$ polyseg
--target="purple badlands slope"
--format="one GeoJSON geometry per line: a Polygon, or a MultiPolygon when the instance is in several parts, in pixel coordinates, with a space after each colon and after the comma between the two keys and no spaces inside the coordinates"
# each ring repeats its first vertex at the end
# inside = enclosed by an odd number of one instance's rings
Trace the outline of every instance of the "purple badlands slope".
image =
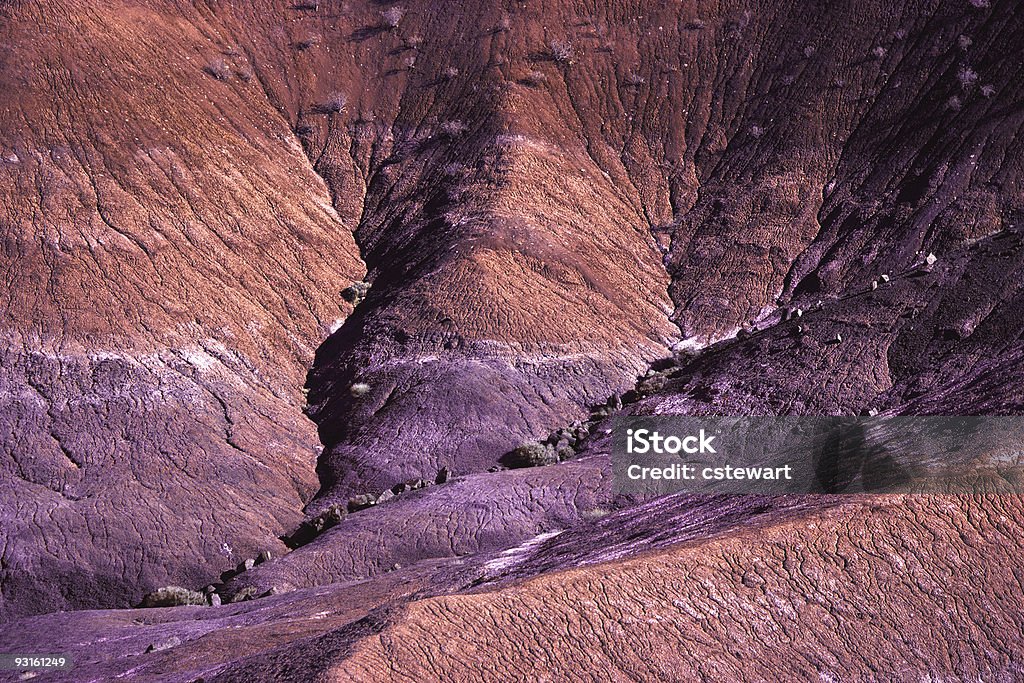
{"type": "Polygon", "coordinates": [[[1012,0],[925,2],[447,2],[198,2],[0,1],[0,206],[3,324],[0,363],[0,652],[69,652],[75,668],[37,677],[51,681],[650,680],[1021,680],[1024,507],[1017,496],[696,498],[678,495],[643,503],[613,494],[607,428],[620,414],[1024,414],[1023,14],[1012,0]],[[168,585],[203,591],[222,604],[136,609],[146,594],[168,585]],[[564,461],[510,469],[518,445],[549,438],[564,461]]]}

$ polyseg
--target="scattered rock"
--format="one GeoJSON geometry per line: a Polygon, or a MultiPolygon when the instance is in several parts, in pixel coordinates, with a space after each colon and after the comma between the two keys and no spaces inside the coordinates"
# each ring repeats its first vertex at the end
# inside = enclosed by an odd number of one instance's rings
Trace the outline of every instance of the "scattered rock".
{"type": "Polygon", "coordinates": [[[880,277],[881,282],[886,283],[890,282],[891,279],[890,275],[886,274],[882,274],[880,277]]]}
{"type": "Polygon", "coordinates": [[[376,504],[381,504],[395,498],[396,494],[390,489],[388,489],[378,496],[376,500],[376,504]]]}
{"type": "Polygon", "coordinates": [[[263,550],[257,555],[256,562],[257,564],[261,564],[270,561],[272,558],[272,553],[267,550],[263,550]]]}
{"type": "Polygon", "coordinates": [[[243,563],[243,571],[248,571],[254,568],[255,564],[256,564],[255,559],[251,558],[247,558],[243,563]]]}
{"type": "Polygon", "coordinates": [[[208,596],[210,606],[221,606],[222,602],[220,595],[216,593],[213,593],[208,596]]]}
{"type": "Polygon", "coordinates": [[[353,383],[350,388],[350,394],[355,398],[360,398],[364,396],[370,392],[371,388],[369,384],[363,383],[353,383]]]}
{"type": "Polygon", "coordinates": [[[446,483],[450,479],[451,475],[449,468],[443,467],[439,470],[435,480],[435,484],[441,484],[446,483]]]}
{"type": "Polygon", "coordinates": [[[937,261],[937,257],[933,253],[929,253],[916,267],[916,271],[920,273],[931,273],[937,261]]]}
{"type": "Polygon", "coordinates": [[[176,636],[170,636],[151,644],[146,648],[145,652],[148,653],[161,651],[169,649],[181,644],[181,639],[176,636]]]}

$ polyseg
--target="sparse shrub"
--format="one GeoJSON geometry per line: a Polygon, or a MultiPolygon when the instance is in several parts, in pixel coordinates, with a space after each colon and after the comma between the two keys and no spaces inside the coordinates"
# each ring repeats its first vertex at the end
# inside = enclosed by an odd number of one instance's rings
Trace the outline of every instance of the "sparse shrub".
{"type": "Polygon", "coordinates": [[[957,73],[957,78],[961,88],[966,90],[971,89],[978,79],[978,74],[968,66],[962,66],[957,73]]]}
{"type": "Polygon", "coordinates": [[[561,63],[570,63],[573,56],[573,46],[567,41],[554,39],[548,42],[548,50],[550,58],[555,61],[561,63]]]}
{"type": "Polygon", "coordinates": [[[321,41],[320,36],[315,34],[309,34],[296,41],[295,46],[298,50],[303,51],[308,50],[319,45],[321,41]]]}
{"type": "Polygon", "coordinates": [[[350,386],[350,394],[355,398],[362,398],[370,392],[371,388],[369,384],[365,383],[355,383],[350,386]]]}
{"type": "Polygon", "coordinates": [[[699,18],[696,18],[691,20],[686,23],[685,28],[689,30],[700,30],[704,29],[706,25],[703,20],[699,18]]]}
{"type": "Polygon", "coordinates": [[[258,589],[254,586],[245,586],[232,596],[230,600],[231,603],[238,603],[256,598],[258,594],[258,589]]]}
{"type": "Polygon", "coordinates": [[[444,136],[451,138],[456,138],[465,133],[468,128],[462,121],[456,120],[449,120],[442,123],[440,127],[444,136]]]}
{"type": "Polygon", "coordinates": [[[381,20],[384,27],[391,29],[396,29],[399,25],[404,17],[405,11],[403,8],[395,6],[386,10],[381,13],[381,20]]]}
{"type": "Polygon", "coordinates": [[[517,467],[533,467],[553,464],[557,462],[557,457],[553,449],[546,445],[536,442],[529,442],[519,446],[510,453],[508,458],[510,466],[517,467]]]}
{"type": "Polygon", "coordinates": [[[988,8],[990,4],[989,0],[969,0],[969,3],[974,7],[979,9],[983,9],[988,8]]]}
{"type": "Polygon", "coordinates": [[[456,178],[462,176],[466,169],[464,165],[460,163],[450,163],[445,165],[442,169],[443,174],[447,177],[456,178]]]}
{"type": "Polygon", "coordinates": [[[817,52],[817,48],[813,44],[809,44],[804,47],[803,52],[805,58],[812,58],[817,52]]]}
{"type": "Polygon", "coordinates": [[[237,75],[242,82],[247,82],[251,81],[254,76],[254,72],[250,66],[246,65],[241,67],[237,71],[237,75]]]}
{"type": "Polygon", "coordinates": [[[871,53],[874,59],[879,60],[883,59],[887,56],[887,51],[885,47],[879,45],[874,47],[871,53]]]}
{"type": "Polygon", "coordinates": [[[306,122],[301,122],[296,125],[295,131],[297,135],[304,137],[310,135],[315,131],[312,125],[306,122]]]}
{"type": "Polygon", "coordinates": [[[749,133],[753,138],[757,139],[761,137],[765,134],[766,130],[762,127],[758,125],[752,125],[749,129],[749,133]]]}
{"type": "Polygon", "coordinates": [[[971,38],[965,34],[961,34],[958,38],[958,43],[959,47],[963,50],[968,50],[973,43],[971,38]]]}
{"type": "Polygon", "coordinates": [[[203,69],[207,74],[218,80],[225,81],[230,79],[231,74],[231,70],[227,62],[221,58],[217,58],[210,61],[203,69]]]}
{"type": "Polygon", "coordinates": [[[531,87],[537,87],[546,82],[547,78],[546,74],[537,70],[532,70],[521,81],[523,84],[531,87]]]}
{"type": "Polygon", "coordinates": [[[512,23],[510,17],[507,15],[502,15],[497,24],[495,28],[495,33],[501,33],[509,31],[511,28],[512,23]]]}
{"type": "Polygon", "coordinates": [[[317,10],[319,6],[318,0],[300,0],[293,5],[294,9],[299,10],[317,10]]]}
{"type": "Polygon", "coordinates": [[[636,87],[644,84],[646,80],[643,76],[634,71],[630,71],[625,78],[625,83],[630,86],[636,87]]]}
{"type": "Polygon", "coordinates": [[[370,283],[363,281],[358,281],[341,291],[341,297],[346,301],[354,305],[359,304],[367,295],[371,287],[370,283]]]}
{"type": "Polygon", "coordinates": [[[177,586],[168,586],[160,588],[145,595],[140,603],[140,607],[144,608],[167,607],[191,605],[208,605],[206,597],[200,592],[177,586]]]}
{"type": "Polygon", "coordinates": [[[986,98],[991,98],[995,93],[995,87],[990,84],[985,84],[981,89],[981,94],[986,98]]]}
{"type": "Polygon", "coordinates": [[[447,66],[442,72],[442,77],[446,80],[451,80],[457,77],[460,73],[459,69],[453,66],[447,66]]]}
{"type": "Polygon", "coordinates": [[[336,92],[330,95],[323,104],[321,108],[325,113],[339,113],[344,112],[347,105],[347,97],[344,93],[336,92]]]}
{"type": "Polygon", "coordinates": [[[959,97],[954,95],[948,99],[946,105],[949,110],[954,111],[960,111],[962,108],[962,101],[959,97]]]}

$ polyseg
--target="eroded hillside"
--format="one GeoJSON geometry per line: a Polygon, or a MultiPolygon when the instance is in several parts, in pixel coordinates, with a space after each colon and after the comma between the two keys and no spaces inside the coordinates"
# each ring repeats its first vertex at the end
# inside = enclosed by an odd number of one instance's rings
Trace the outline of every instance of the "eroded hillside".
{"type": "Polygon", "coordinates": [[[886,3],[710,2],[377,3],[373,2],[63,2],[0,5],[0,136],[5,320],[1,372],[0,618],[74,609],[128,608],[159,585],[216,586],[224,607],[68,613],[18,621],[0,650],[24,649],[38,635],[78,657],[80,676],[226,680],[277,675],[296,680],[515,678],[609,670],[624,679],[693,673],[751,681],[769,676],[757,663],[801,644],[791,677],[871,675],[855,644],[864,637],[896,664],[873,675],[1013,676],[1011,638],[1020,510],[1017,498],[747,501],[671,499],[642,506],[612,494],[605,417],[620,414],[1020,414],[1024,318],[1021,235],[1021,16],[1011,0],[886,3]],[[512,448],[550,435],[572,458],[543,467],[504,469],[512,448]],[[229,579],[221,574],[263,550],[275,558],[229,579]]]}

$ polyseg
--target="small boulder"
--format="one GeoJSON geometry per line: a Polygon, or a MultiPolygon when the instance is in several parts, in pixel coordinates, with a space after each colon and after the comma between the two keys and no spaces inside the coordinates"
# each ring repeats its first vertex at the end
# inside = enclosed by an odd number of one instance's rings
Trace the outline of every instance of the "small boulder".
{"type": "Polygon", "coordinates": [[[355,512],[375,505],[377,501],[377,497],[372,494],[367,493],[365,494],[361,494],[349,499],[347,506],[349,512],[355,512]]]}
{"type": "Polygon", "coordinates": [[[557,456],[555,450],[551,446],[535,442],[529,442],[519,446],[510,453],[508,457],[509,465],[520,468],[541,466],[553,464],[557,462],[557,456]]]}
{"type": "Polygon", "coordinates": [[[343,520],[347,513],[347,508],[339,504],[334,504],[327,508],[320,516],[326,527],[335,526],[343,520]]]}

